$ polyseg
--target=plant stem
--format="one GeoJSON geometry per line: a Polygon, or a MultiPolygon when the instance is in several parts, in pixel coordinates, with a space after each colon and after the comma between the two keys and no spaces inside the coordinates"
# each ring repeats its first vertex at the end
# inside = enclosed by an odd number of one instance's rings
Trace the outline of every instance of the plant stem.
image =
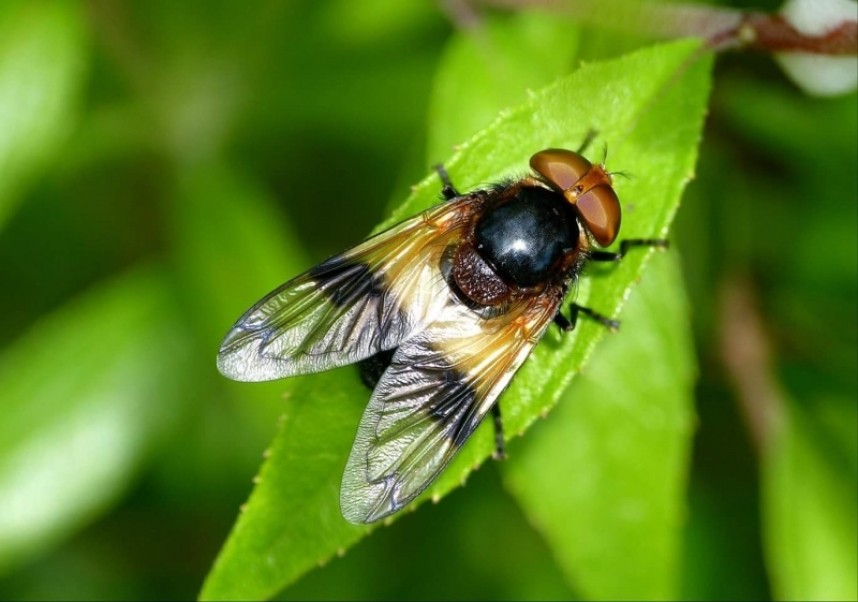
{"type": "Polygon", "coordinates": [[[801,52],[826,55],[847,56],[858,54],[858,22],[845,20],[820,36],[813,36],[802,33],[777,13],[752,12],[706,5],[670,4],[651,2],[630,2],[616,0],[469,0],[473,4],[513,10],[534,7],[569,15],[583,23],[639,32],[665,38],[700,37],[706,40],[709,47],[715,50],[739,48],[771,52],[801,52]]]}

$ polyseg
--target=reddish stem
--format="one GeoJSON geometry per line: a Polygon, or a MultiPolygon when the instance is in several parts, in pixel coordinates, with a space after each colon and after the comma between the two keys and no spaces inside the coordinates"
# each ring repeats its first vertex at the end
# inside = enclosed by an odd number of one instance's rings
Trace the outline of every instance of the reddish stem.
{"type": "Polygon", "coordinates": [[[802,52],[827,55],[848,56],[858,55],[858,22],[845,20],[821,36],[809,36],[797,30],[778,13],[747,12],[698,4],[664,4],[651,2],[633,3],[611,0],[462,0],[471,3],[510,9],[530,7],[567,14],[584,23],[619,29],[638,31],[661,37],[703,37],[712,49],[748,48],[769,52],[802,52]]]}
{"type": "Polygon", "coordinates": [[[799,51],[818,54],[833,55],[858,55],[858,21],[845,21],[822,36],[810,37],[798,31],[779,14],[750,13],[745,16],[744,23],[753,29],[754,37],[750,44],[751,48],[772,52],[799,51]]]}

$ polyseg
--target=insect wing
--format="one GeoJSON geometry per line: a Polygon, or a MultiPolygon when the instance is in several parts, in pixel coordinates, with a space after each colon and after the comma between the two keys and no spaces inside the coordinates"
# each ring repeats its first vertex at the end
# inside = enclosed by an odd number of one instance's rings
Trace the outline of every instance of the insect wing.
{"type": "Polygon", "coordinates": [[[400,346],[378,384],[361,421],[345,471],[341,492],[341,509],[346,519],[354,523],[372,522],[399,510],[423,491],[451,460],[488,412],[545,331],[559,307],[563,294],[558,287],[513,304],[503,315],[487,318],[481,317],[451,294],[442,312],[432,324],[400,346]]]}
{"type": "Polygon", "coordinates": [[[458,237],[472,212],[470,197],[466,196],[431,209],[365,241],[352,249],[330,259],[276,289],[244,314],[225,337],[218,356],[218,368],[225,376],[242,381],[261,381],[320,371],[362,360],[382,350],[391,349],[421,330],[442,309],[448,290],[440,269],[441,259],[446,247],[458,237]]]}

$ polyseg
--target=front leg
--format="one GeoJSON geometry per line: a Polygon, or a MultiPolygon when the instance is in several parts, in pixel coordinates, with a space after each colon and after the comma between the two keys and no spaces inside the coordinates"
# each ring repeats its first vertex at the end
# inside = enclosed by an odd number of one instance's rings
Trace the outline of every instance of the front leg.
{"type": "MultiPolygon", "coordinates": [[[[554,321],[562,331],[572,331],[576,326],[579,313],[587,316],[614,331],[619,329],[620,324],[618,320],[611,319],[588,308],[572,303],[568,319],[559,312],[554,316],[554,321]]],[[[590,252],[588,256],[589,260],[601,262],[619,262],[632,247],[651,247],[666,248],[670,245],[667,239],[628,239],[621,242],[619,252],[597,251],[590,252]]]]}
{"type": "Polygon", "coordinates": [[[434,166],[434,168],[438,175],[442,183],[442,195],[445,200],[449,201],[460,196],[460,194],[453,185],[447,172],[443,165],[444,164],[438,164],[434,166]]]}
{"type": "Polygon", "coordinates": [[[616,262],[621,260],[631,248],[638,247],[646,247],[669,248],[669,241],[665,239],[628,239],[621,242],[619,252],[599,251],[593,251],[588,254],[588,259],[593,261],[602,262],[616,262]]]}
{"type": "Polygon", "coordinates": [[[618,330],[621,322],[607,317],[589,308],[573,303],[570,307],[569,318],[565,317],[559,310],[554,318],[554,322],[559,326],[562,331],[568,332],[573,330],[577,324],[579,314],[583,314],[600,324],[614,331],[618,330]]]}

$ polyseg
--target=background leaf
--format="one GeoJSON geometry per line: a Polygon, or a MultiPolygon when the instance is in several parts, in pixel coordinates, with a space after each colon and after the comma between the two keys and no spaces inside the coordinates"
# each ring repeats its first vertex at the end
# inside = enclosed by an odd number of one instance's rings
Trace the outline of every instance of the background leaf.
{"type": "Polygon", "coordinates": [[[586,369],[570,386],[557,409],[526,438],[511,449],[511,459],[505,468],[505,480],[527,515],[545,537],[572,584],[588,599],[676,599],[682,528],[685,513],[684,498],[693,422],[693,386],[696,375],[693,347],[688,328],[689,311],[675,253],[658,253],[621,313],[622,329],[599,347],[586,369]],[[616,578],[621,564],[623,579],[616,578]]]}
{"type": "MultiPolygon", "coordinates": [[[[728,60],[721,67],[732,73],[716,90],[697,180],[689,188],[677,230],[693,311],[695,336],[702,364],[697,392],[700,420],[691,472],[682,597],[693,599],[792,599],[800,594],[795,579],[810,587],[815,581],[794,568],[797,556],[820,553],[833,523],[842,534],[852,530],[848,517],[834,509],[855,493],[858,468],[844,469],[844,463],[858,463],[858,344],[858,322],[854,319],[858,287],[858,208],[851,190],[858,190],[858,149],[856,95],[818,102],[761,79],[753,69],[728,60]],[[757,344],[771,349],[771,365],[746,367],[757,381],[772,381],[789,407],[769,409],[765,395],[737,388],[723,340],[733,341],[733,350],[746,348],[748,327],[722,301],[738,279],[750,289],[762,329],[757,344]],[[832,506],[823,520],[790,514],[830,497],[832,506]],[[781,434],[779,422],[759,416],[781,416],[790,423],[781,434]],[[732,578],[724,579],[723,562],[729,557],[732,578]],[[837,475],[837,486],[822,475],[837,475]],[[817,175],[808,181],[808,168],[817,175]],[[775,446],[766,452],[768,439],[775,446]]],[[[831,543],[825,549],[831,556],[825,571],[814,573],[831,584],[858,583],[858,540],[847,545],[831,543]]]]}
{"type": "Polygon", "coordinates": [[[128,486],[159,433],[163,434],[181,412],[183,393],[176,385],[188,351],[177,316],[175,301],[169,296],[162,273],[141,271],[91,293],[74,305],[45,319],[0,355],[0,388],[3,392],[3,420],[0,426],[0,570],[8,570],[89,520],[128,486]]]}
{"type": "MultiPolygon", "coordinates": [[[[529,102],[504,116],[463,146],[447,164],[454,181],[463,191],[521,169],[534,149],[555,146],[576,148],[590,124],[609,140],[620,140],[614,160],[641,175],[620,193],[647,207],[647,211],[630,212],[623,231],[658,235],[665,232],[684,182],[690,177],[707,89],[708,60],[686,63],[696,51],[695,43],[678,43],[641,51],[614,62],[590,65],[533,96],[529,102]],[[652,129],[664,130],[667,116],[674,121],[679,114],[688,118],[662,135],[658,145],[651,144],[652,129]]],[[[365,528],[348,526],[339,515],[337,486],[352,437],[339,428],[323,435],[328,441],[318,441],[321,415],[317,406],[341,395],[335,389],[355,391],[351,399],[361,399],[353,371],[342,370],[319,378],[302,393],[307,399],[289,403],[285,426],[279,434],[258,484],[203,589],[202,598],[270,597],[298,575],[355,541],[365,528]],[[320,451],[297,455],[291,452],[295,445],[306,446],[312,441],[320,451]],[[301,512],[287,511],[299,503],[301,512]],[[317,502],[306,507],[307,498],[317,502]]],[[[581,327],[571,339],[561,342],[551,335],[516,379],[502,402],[508,433],[520,433],[540,414],[552,406],[602,333],[596,328],[581,327]]],[[[610,279],[601,280],[591,288],[601,310],[611,313],[618,307],[642,267],[644,252],[621,264],[610,279]]],[[[467,473],[490,454],[490,433],[483,426],[431,491],[437,496],[458,485],[467,473]]],[[[398,220],[432,204],[439,188],[435,176],[423,181],[390,221],[398,220]]],[[[591,289],[582,285],[579,298],[587,304],[591,289]]],[[[352,425],[361,409],[356,407],[352,425]]]]}
{"type": "Polygon", "coordinates": [[[77,104],[86,72],[85,54],[87,47],[87,37],[83,22],[83,5],[72,2],[31,2],[12,0],[0,6],[0,174],[0,227],[4,223],[19,198],[20,189],[39,172],[58,149],[75,122],[77,104]]]}
{"type": "Polygon", "coordinates": [[[433,86],[428,123],[427,157],[432,165],[447,157],[456,145],[491,123],[502,110],[510,108],[524,101],[528,92],[547,84],[571,69],[578,42],[578,30],[568,21],[546,13],[530,12],[503,19],[490,16],[476,29],[460,31],[449,40],[433,86]]]}
{"type": "MultiPolygon", "coordinates": [[[[858,580],[855,573],[858,562],[858,517],[858,483],[854,454],[846,455],[829,441],[818,440],[825,432],[814,424],[814,419],[790,401],[784,409],[783,421],[770,444],[764,463],[763,502],[766,519],[765,528],[766,547],[772,570],[773,588],[778,600],[855,600],[858,596],[858,580]]],[[[840,417],[854,422],[854,411],[840,417]]]]}
{"type": "MultiPolygon", "coordinates": [[[[247,176],[225,165],[206,164],[188,170],[178,184],[172,218],[177,273],[188,315],[198,334],[201,347],[213,350],[212,356],[205,359],[205,367],[216,354],[225,333],[222,325],[234,323],[241,311],[258,300],[259,292],[272,290],[284,281],[284,274],[295,273],[307,266],[306,254],[297,241],[297,235],[268,193],[247,176]]],[[[260,383],[246,387],[224,379],[221,385],[240,394],[245,415],[258,415],[260,427],[270,434],[272,417],[277,416],[282,404],[282,395],[291,383],[260,383]],[[249,391],[255,400],[249,403],[244,397],[249,391]]]]}

